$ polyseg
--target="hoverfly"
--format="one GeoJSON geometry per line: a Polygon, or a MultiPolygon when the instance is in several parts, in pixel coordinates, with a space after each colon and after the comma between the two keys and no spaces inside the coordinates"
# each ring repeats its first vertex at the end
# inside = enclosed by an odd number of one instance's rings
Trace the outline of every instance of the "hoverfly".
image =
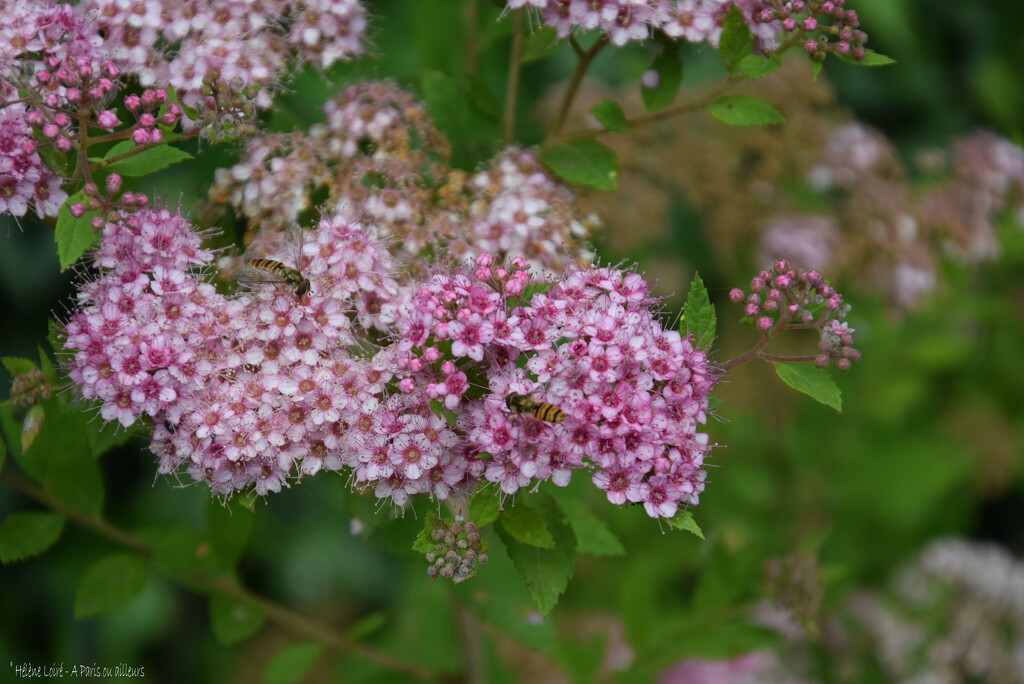
{"type": "Polygon", "coordinates": [[[526,394],[510,393],[506,398],[506,405],[508,409],[518,414],[529,414],[542,421],[553,423],[562,423],[566,418],[566,414],[558,407],[549,403],[536,401],[526,394]]]}
{"type": "Polygon", "coordinates": [[[254,259],[234,272],[231,277],[242,286],[252,287],[265,283],[286,284],[294,288],[296,296],[301,297],[311,291],[311,282],[298,270],[302,262],[302,244],[304,231],[297,223],[291,223],[286,232],[286,239],[293,252],[292,259],[296,268],[289,267],[279,261],[268,258],[254,259]]]}

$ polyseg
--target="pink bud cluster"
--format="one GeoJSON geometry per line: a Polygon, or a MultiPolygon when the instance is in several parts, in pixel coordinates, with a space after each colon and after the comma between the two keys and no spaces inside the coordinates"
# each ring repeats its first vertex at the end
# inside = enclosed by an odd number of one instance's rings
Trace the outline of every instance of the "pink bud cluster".
{"type": "MultiPolygon", "coordinates": [[[[183,116],[183,111],[180,105],[173,103],[168,104],[168,93],[162,89],[149,89],[142,92],[141,95],[131,94],[126,97],[124,101],[125,108],[136,117],[136,126],[131,134],[131,138],[138,146],[160,144],[163,139],[163,133],[157,126],[158,124],[173,128],[183,116]],[[165,105],[167,110],[161,114],[158,110],[165,105]]],[[[114,125],[120,123],[115,120],[114,125]]]]}
{"type": "Polygon", "coordinates": [[[72,216],[79,218],[85,215],[87,211],[94,211],[98,212],[91,220],[92,227],[98,232],[103,230],[108,221],[116,223],[120,222],[123,217],[119,212],[126,212],[129,219],[132,212],[146,206],[149,202],[148,196],[143,193],[134,193],[130,191],[120,192],[123,180],[119,174],[111,173],[105,180],[103,192],[95,183],[87,183],[83,189],[86,201],[73,204],[68,208],[72,216]]]}
{"type": "Polygon", "coordinates": [[[860,352],[852,347],[854,330],[843,321],[850,309],[838,292],[834,290],[818,272],[791,266],[786,260],[777,260],[770,270],[766,269],[752,279],[749,294],[738,288],[730,291],[730,300],[735,303],[743,303],[745,319],[754,324],[765,336],[772,337],[787,329],[817,329],[820,335],[819,347],[820,353],[814,361],[822,369],[833,363],[844,371],[860,358],[860,352]]]}
{"type": "Polygon", "coordinates": [[[651,517],[672,517],[681,505],[697,504],[704,485],[703,460],[709,449],[707,435],[696,430],[706,419],[708,395],[714,383],[706,356],[675,331],[663,331],[655,313],[647,284],[640,275],[611,268],[571,268],[552,285],[530,288],[531,276],[522,269],[523,261],[512,260],[510,268],[496,265],[488,254],[481,254],[474,266],[434,275],[396,323],[400,338],[395,348],[399,385],[408,394],[424,392],[450,409],[459,407],[456,427],[466,434],[474,459],[466,460],[507,495],[546,479],[565,487],[576,468],[591,469],[594,484],[614,503],[642,502],[651,517]],[[507,402],[511,392],[557,407],[566,417],[559,423],[512,411],[507,402]]]}
{"type": "Polygon", "coordinates": [[[93,22],[72,5],[43,2],[24,2],[4,11],[9,12],[0,28],[0,44],[10,41],[0,57],[0,91],[6,99],[24,99],[29,105],[24,118],[54,150],[65,153],[74,147],[83,116],[88,125],[112,131],[120,124],[116,110],[106,108],[118,85],[119,69],[109,54],[103,51],[93,22]]]}
{"type": "Polygon", "coordinates": [[[39,217],[56,216],[67,197],[67,193],[63,190],[61,180],[43,161],[38,151],[38,144],[32,133],[26,109],[19,104],[0,109],[0,213],[9,213],[17,217],[24,216],[31,207],[39,217]]]}
{"type": "Polygon", "coordinates": [[[786,34],[800,33],[808,36],[804,44],[805,49],[812,58],[822,61],[828,53],[848,55],[859,61],[867,54],[864,46],[869,36],[859,28],[859,18],[856,11],[845,7],[845,0],[767,0],[757,4],[753,16],[757,22],[776,25],[780,23],[786,34]]]}
{"type": "Polygon", "coordinates": [[[456,516],[454,521],[437,520],[430,535],[431,541],[435,542],[435,546],[425,554],[426,560],[432,564],[427,571],[432,580],[439,576],[451,579],[456,584],[469,578],[474,574],[478,564],[486,563],[488,559],[487,550],[490,544],[481,538],[475,523],[466,521],[460,516],[456,516]]]}

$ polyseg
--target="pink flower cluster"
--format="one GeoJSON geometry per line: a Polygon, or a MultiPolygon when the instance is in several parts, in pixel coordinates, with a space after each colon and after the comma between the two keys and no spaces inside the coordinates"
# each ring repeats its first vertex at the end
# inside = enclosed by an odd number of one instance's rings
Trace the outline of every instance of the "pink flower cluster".
{"type": "Polygon", "coordinates": [[[759,262],[768,263],[782,259],[821,271],[829,266],[841,243],[841,234],[835,220],[831,218],[811,215],[793,215],[778,218],[770,223],[761,238],[759,262]]]}
{"type": "Polygon", "coordinates": [[[821,353],[815,358],[816,365],[822,369],[833,363],[845,372],[860,358],[860,352],[852,347],[854,330],[843,321],[851,308],[817,271],[794,267],[784,260],[777,260],[771,269],[764,270],[752,279],[749,296],[737,288],[730,291],[730,300],[735,303],[745,303],[744,314],[766,337],[771,337],[786,329],[817,329],[820,335],[819,348],[821,353]]]}
{"type": "Polygon", "coordinates": [[[250,138],[244,160],[229,169],[218,169],[210,195],[215,201],[230,202],[258,224],[283,228],[312,205],[311,193],[326,186],[328,193],[327,206],[342,204],[359,208],[384,236],[395,238],[411,253],[417,253],[434,238],[432,232],[424,228],[424,215],[435,199],[423,176],[444,177],[449,143],[432,123],[423,105],[392,82],[384,81],[355,84],[324,104],[325,124],[313,126],[308,132],[250,138]]]}
{"type": "Polygon", "coordinates": [[[201,248],[202,235],[190,230],[187,220],[166,209],[146,209],[120,223],[107,223],[93,260],[102,276],[79,287],[79,309],[64,326],[65,350],[73,355],[67,360],[68,374],[85,399],[100,401],[102,418],[130,426],[143,414],[160,419],[178,403],[179,396],[193,389],[214,370],[210,359],[224,348],[209,349],[220,337],[214,334],[218,312],[231,313],[226,301],[191,271],[207,263],[212,255],[201,248]]]}
{"type": "Polygon", "coordinates": [[[357,83],[324,105],[326,122],[305,133],[259,137],[249,140],[245,159],[229,169],[218,169],[210,196],[214,201],[234,204],[255,223],[282,228],[312,206],[314,193],[327,192],[327,203],[339,213],[359,212],[358,218],[374,225],[381,236],[391,240],[397,256],[447,253],[463,259],[485,251],[499,259],[522,255],[533,268],[561,271],[572,258],[590,259],[584,243],[595,220],[580,221],[573,193],[546,170],[534,151],[510,147],[473,175],[448,165],[448,142],[432,122],[423,105],[392,82],[357,83]]]}
{"type": "MultiPolygon", "coordinates": [[[[279,80],[289,60],[314,61],[325,68],[341,58],[363,54],[362,40],[367,22],[365,9],[355,0],[322,0],[300,3],[277,1],[255,5],[239,0],[226,2],[142,0],[88,0],[75,4],[29,0],[16,3],[3,3],[4,21],[0,28],[0,70],[4,98],[11,97],[18,86],[38,91],[41,103],[52,109],[78,105],[85,94],[98,104],[115,87],[118,76],[135,75],[144,87],[174,87],[183,103],[196,108],[210,94],[202,92],[213,80],[262,87],[255,100],[258,107],[270,106],[270,87],[279,80]]],[[[110,110],[98,114],[97,121],[109,130],[116,125],[116,115],[110,110]]]]}
{"type": "Polygon", "coordinates": [[[544,23],[557,29],[560,38],[565,38],[577,30],[601,30],[614,45],[621,46],[631,41],[642,41],[650,37],[653,31],[662,30],[671,37],[695,43],[707,42],[717,47],[726,15],[733,5],[738,6],[750,25],[761,50],[770,50],[777,46],[782,29],[781,22],[761,21],[755,11],[763,5],[755,0],[591,0],[507,0],[508,9],[517,9],[525,6],[538,12],[544,23]]]}
{"type": "Polygon", "coordinates": [[[310,279],[309,291],[300,295],[282,276],[228,299],[200,277],[212,258],[186,219],[165,209],[147,208],[107,223],[94,261],[101,275],[82,286],[77,310],[63,328],[68,374],[86,399],[99,401],[101,417],[129,426],[145,415],[154,426],[151,449],[161,457],[160,472],[183,470],[222,496],[250,487],[260,494],[279,490],[292,476],[347,468],[354,485],[402,506],[416,493],[441,498],[472,491],[480,481],[495,482],[506,495],[548,479],[564,487],[577,467],[593,470],[593,482],[613,503],[642,502],[652,517],[672,517],[680,507],[697,503],[703,490],[708,437],[697,429],[705,420],[714,380],[704,353],[693,348],[691,340],[661,328],[647,284],[640,275],[618,269],[574,267],[550,284],[533,284],[521,258],[502,268],[487,253],[454,269],[439,269],[422,283],[403,288],[389,276],[394,264],[383,243],[358,225],[337,217],[324,217],[301,246],[265,241],[266,256],[310,279]],[[392,330],[392,342],[370,359],[357,351],[372,328],[392,330]]]}
{"type": "Polygon", "coordinates": [[[531,279],[522,260],[512,260],[510,270],[496,264],[484,253],[473,267],[433,276],[398,320],[399,341],[395,349],[400,389],[409,394],[423,393],[459,412],[456,427],[466,434],[472,456],[463,463],[508,494],[546,479],[565,487],[575,468],[593,469],[593,481],[613,503],[642,502],[651,517],[672,517],[681,505],[697,504],[704,485],[703,460],[709,449],[707,435],[696,430],[705,421],[709,395],[714,383],[705,355],[676,332],[663,330],[655,314],[647,283],[638,274],[610,268],[572,268],[543,292],[527,290],[531,279]],[[542,412],[514,412],[508,398],[512,392],[555,407],[565,415],[561,422],[541,420],[542,412]]]}
{"type": "Polygon", "coordinates": [[[456,257],[468,257],[484,251],[502,259],[510,254],[522,256],[530,268],[544,268],[561,272],[571,257],[589,261],[592,254],[583,247],[597,218],[587,218],[587,225],[579,219],[574,197],[569,188],[552,177],[533,150],[510,147],[503,151],[470,179],[466,189],[466,207],[462,212],[450,215],[453,220],[448,232],[452,237],[448,249],[456,257]],[[570,255],[566,247],[571,245],[581,245],[570,255]]]}
{"type": "MultiPolygon", "coordinates": [[[[312,61],[323,67],[329,66],[339,59],[363,54],[362,40],[367,24],[366,12],[357,0],[319,0],[303,3],[275,0],[254,5],[244,0],[168,2],[164,0],[88,0],[78,5],[78,12],[91,21],[96,31],[106,36],[102,47],[123,71],[136,74],[143,85],[170,84],[177,90],[183,103],[195,107],[201,98],[200,90],[205,81],[218,79],[269,86],[279,79],[292,53],[301,61],[312,61]]],[[[258,107],[270,105],[270,95],[265,88],[257,99],[258,107]]]]}
{"type": "Polygon", "coordinates": [[[204,281],[195,270],[209,265],[213,254],[200,248],[202,235],[191,230],[188,220],[165,209],[145,209],[121,222],[106,224],[94,261],[101,275],[81,288],[78,308],[64,328],[67,373],[86,399],[98,399],[102,418],[130,426],[144,414],[155,424],[152,448],[161,458],[161,473],[182,468],[221,495],[253,486],[259,494],[279,490],[294,469],[307,474],[343,466],[341,455],[353,453],[348,427],[382,395],[388,376],[349,353],[359,332],[356,323],[375,324],[396,286],[385,275],[392,265],[385,249],[359,226],[326,217],[303,251],[301,270],[312,282],[312,291],[301,299],[284,285],[272,285],[229,300],[204,281]]]}

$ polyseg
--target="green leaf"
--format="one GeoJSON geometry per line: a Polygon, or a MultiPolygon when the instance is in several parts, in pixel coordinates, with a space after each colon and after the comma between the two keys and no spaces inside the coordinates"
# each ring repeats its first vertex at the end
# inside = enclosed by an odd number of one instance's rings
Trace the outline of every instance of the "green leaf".
{"type": "Polygon", "coordinates": [[[705,539],[704,534],[696,522],[691,512],[688,509],[680,511],[672,518],[668,522],[677,529],[690,532],[701,539],[705,539]]]}
{"type": "Polygon", "coordinates": [[[64,516],[46,512],[11,513],[0,526],[0,562],[7,564],[15,562],[41,554],[56,542],[62,531],[65,520],[64,516]]]}
{"type": "Polygon", "coordinates": [[[469,93],[467,84],[460,82],[443,72],[425,68],[422,79],[423,98],[437,127],[446,134],[452,145],[452,164],[460,168],[470,168],[493,155],[501,139],[499,118],[493,116],[476,105],[478,98],[469,93]]]}
{"type": "Polygon", "coordinates": [[[694,336],[696,341],[696,347],[702,350],[708,348],[715,339],[717,324],[717,317],[714,307],[711,303],[708,292],[701,279],[699,273],[695,273],[684,309],[684,317],[683,322],[694,336]]]}
{"type": "Polygon", "coordinates": [[[407,12],[411,17],[416,30],[412,32],[411,39],[405,41],[404,49],[414,48],[417,59],[416,64],[421,68],[436,69],[448,74],[461,73],[464,67],[461,59],[465,54],[465,45],[463,23],[460,19],[459,4],[446,0],[419,0],[409,4],[407,12]]]}
{"type": "Polygon", "coordinates": [[[471,102],[476,109],[490,117],[496,119],[502,116],[501,106],[484,79],[472,74],[465,74],[463,77],[466,90],[471,102]]]}
{"type": "Polygon", "coordinates": [[[547,283],[541,283],[526,286],[520,296],[523,301],[529,302],[535,294],[546,294],[554,284],[547,281],[547,283]]]}
{"type": "Polygon", "coordinates": [[[41,344],[38,347],[40,362],[40,368],[47,383],[55,386],[59,381],[57,372],[53,362],[48,355],[41,344]]]}
{"type": "Polygon", "coordinates": [[[448,526],[432,511],[427,511],[424,520],[424,525],[415,538],[412,548],[416,552],[424,555],[431,552],[437,546],[437,542],[431,537],[435,530],[448,526]]]}
{"type": "Polygon", "coordinates": [[[7,450],[6,447],[6,442],[1,435],[0,438],[0,469],[2,469],[5,463],[7,450]]]}
{"type": "Polygon", "coordinates": [[[829,374],[823,369],[819,368],[808,362],[775,362],[777,376],[790,387],[807,395],[819,402],[833,408],[841,413],[841,392],[829,374]]]}
{"type": "Polygon", "coordinates": [[[731,126],[752,126],[784,123],[785,119],[778,110],[766,102],[750,96],[728,96],[720,98],[709,106],[709,111],[715,118],[731,126]]]}
{"type": "Polygon", "coordinates": [[[535,30],[524,38],[522,46],[521,61],[524,65],[544,58],[553,52],[559,46],[559,42],[556,29],[548,26],[544,26],[535,30]]]}
{"type": "Polygon", "coordinates": [[[458,417],[456,413],[446,408],[442,401],[434,400],[430,400],[430,407],[437,417],[445,419],[449,426],[450,427],[454,427],[458,417]]]}
{"type": "MultiPolygon", "coordinates": [[[[586,638],[579,635],[572,639],[559,640],[559,660],[569,673],[573,682],[591,682],[607,680],[598,674],[605,666],[605,655],[610,635],[602,633],[586,638]]],[[[628,681],[617,677],[614,681],[628,681]]]]}
{"type": "Polygon", "coordinates": [[[720,38],[719,51],[723,63],[730,73],[734,73],[740,68],[743,58],[751,54],[754,45],[754,41],[748,26],[739,8],[734,5],[729,10],[720,38]]]}
{"type": "Polygon", "coordinates": [[[2,434],[0,453],[4,454],[2,460],[6,460],[8,452],[29,476],[38,479],[37,474],[33,469],[30,461],[25,458],[24,452],[20,448],[20,436],[21,422],[15,418],[19,417],[20,407],[16,407],[9,399],[0,403],[0,430],[2,434]]]}
{"type": "Polygon", "coordinates": [[[648,88],[641,86],[641,94],[647,111],[652,112],[662,109],[674,101],[678,93],[683,77],[683,62],[680,55],[679,43],[673,42],[665,42],[662,46],[662,50],[653,62],[650,68],[658,73],[658,84],[653,88],[648,88]]]}
{"type": "Polygon", "coordinates": [[[94,428],[89,425],[89,417],[83,413],[80,406],[63,406],[55,396],[38,404],[45,412],[46,418],[42,428],[32,441],[30,448],[24,450],[19,461],[23,468],[49,492],[66,503],[89,515],[97,516],[102,508],[104,490],[103,481],[97,464],[90,452],[87,435],[94,428]]]}
{"type": "Polygon", "coordinates": [[[21,447],[23,452],[28,451],[39,432],[42,426],[45,416],[45,411],[42,405],[36,404],[29,409],[23,423],[21,435],[21,447]]]}
{"type": "MultiPolygon", "coordinates": [[[[143,149],[134,155],[112,163],[103,170],[129,177],[140,177],[152,174],[175,163],[194,158],[191,154],[171,145],[165,143],[143,149]]],[[[105,156],[107,160],[139,148],[133,141],[122,141],[109,150],[105,156]]]]}
{"type": "Polygon", "coordinates": [[[225,566],[230,568],[236,566],[251,536],[255,521],[255,514],[239,505],[232,506],[228,503],[223,503],[213,498],[207,506],[207,528],[214,551],[225,566]]]}
{"type": "Polygon", "coordinates": [[[444,418],[443,410],[444,406],[443,402],[438,400],[430,400],[429,404],[432,411],[436,416],[440,418],[444,418]]]}
{"type": "Polygon", "coordinates": [[[124,444],[137,434],[136,430],[132,428],[126,429],[117,421],[104,424],[95,421],[86,426],[88,440],[91,453],[94,458],[98,458],[114,447],[124,444]]]}
{"type": "Polygon", "coordinates": [[[544,521],[537,511],[523,503],[517,503],[516,505],[503,511],[500,518],[501,523],[505,531],[519,542],[540,548],[551,549],[555,547],[555,541],[551,533],[545,525],[544,521]]]}
{"type": "Polygon", "coordinates": [[[522,543],[511,535],[500,521],[496,528],[506,547],[508,553],[542,615],[547,615],[557,603],[558,598],[564,591],[574,571],[576,554],[576,541],[572,531],[554,501],[548,495],[537,498],[537,510],[554,541],[554,548],[546,549],[522,543]]]}
{"type": "Polygon", "coordinates": [[[498,20],[486,22],[486,24],[482,26],[478,36],[478,44],[481,49],[489,45],[496,41],[507,37],[512,34],[514,26],[514,18],[512,12],[502,13],[498,20]]]}
{"type": "Polygon", "coordinates": [[[561,508],[570,524],[577,541],[577,552],[581,554],[600,556],[608,556],[623,555],[625,550],[620,541],[603,521],[576,499],[565,498],[560,503],[561,508]]]}
{"type": "Polygon", "coordinates": [[[592,139],[586,138],[548,149],[542,153],[542,161],[559,177],[571,183],[590,186],[603,190],[613,190],[616,186],[619,167],[619,160],[612,150],[592,139]]]}
{"type": "Polygon", "coordinates": [[[84,194],[80,192],[68,198],[59,211],[55,231],[55,238],[61,270],[65,270],[75,263],[94,243],[98,239],[99,233],[93,229],[90,222],[97,212],[86,212],[81,218],[76,218],[71,215],[70,208],[73,204],[84,202],[84,194]]]}
{"type": "Polygon", "coordinates": [[[38,366],[32,361],[26,358],[18,357],[2,357],[0,360],[5,368],[12,376],[16,376],[38,370],[38,366]]]}
{"type": "Polygon", "coordinates": [[[239,642],[256,633],[264,624],[265,616],[259,608],[248,602],[219,594],[215,594],[210,598],[209,607],[212,630],[217,641],[224,645],[229,645],[239,642]]]}
{"type": "Polygon", "coordinates": [[[852,65],[869,67],[884,66],[897,63],[897,61],[887,56],[877,53],[870,49],[866,49],[864,58],[858,61],[850,54],[833,53],[841,60],[852,65]]]}
{"type": "Polygon", "coordinates": [[[751,79],[760,79],[772,73],[781,66],[781,57],[776,54],[766,57],[762,55],[749,54],[742,59],[739,66],[745,76],[751,79]]]}
{"type": "Polygon", "coordinates": [[[620,105],[613,100],[606,99],[590,108],[589,113],[593,115],[607,130],[618,133],[624,133],[628,131],[628,125],[623,111],[620,105]]]}
{"type": "Polygon", "coordinates": [[[823,60],[812,60],[812,67],[814,80],[816,81],[821,73],[823,66],[823,60]]]}
{"type": "Polygon", "coordinates": [[[387,612],[380,610],[372,613],[350,625],[345,631],[345,635],[350,639],[354,641],[363,641],[381,631],[389,622],[389,617],[387,612]]]}
{"type": "Polygon", "coordinates": [[[303,680],[312,669],[321,656],[323,649],[322,645],[314,642],[304,642],[290,645],[279,650],[269,661],[263,673],[261,680],[262,684],[294,684],[303,680]]]}
{"type": "Polygon", "coordinates": [[[109,611],[124,604],[134,597],[142,588],[146,579],[147,569],[145,561],[134,553],[120,552],[108,556],[90,566],[79,582],[76,591],[74,613],[75,619],[81,619],[109,611]]]}
{"type": "Polygon", "coordinates": [[[208,538],[195,529],[184,526],[170,528],[159,528],[147,530],[140,535],[152,548],[153,560],[166,572],[183,584],[203,593],[210,592],[208,580],[212,578],[231,582],[230,575],[225,568],[219,556],[214,553],[208,538]]]}
{"type": "Polygon", "coordinates": [[[489,525],[495,521],[498,517],[500,509],[500,503],[499,498],[495,491],[489,488],[481,487],[475,494],[468,505],[470,519],[479,527],[483,527],[489,525]]]}

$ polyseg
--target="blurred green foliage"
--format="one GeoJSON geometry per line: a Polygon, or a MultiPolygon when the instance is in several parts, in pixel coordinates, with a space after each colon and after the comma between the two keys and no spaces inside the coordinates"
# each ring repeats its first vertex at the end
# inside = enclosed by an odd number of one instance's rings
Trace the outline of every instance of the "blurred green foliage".
{"type": "MultiPolygon", "coordinates": [[[[197,556],[207,572],[235,577],[263,596],[374,646],[439,672],[458,673],[472,660],[486,681],[514,681],[505,664],[517,661],[519,676],[561,668],[578,682],[595,681],[613,646],[628,641],[633,659],[621,681],[645,681],[684,656],[715,658],[780,647],[780,635],[747,621],[745,612],[764,596],[765,562],[810,544],[822,569],[825,610],[841,609],[853,589],[882,586],[894,569],[931,539],[945,535],[996,539],[1016,552],[1024,552],[1024,478],[1020,465],[1024,423],[1024,236],[1009,216],[999,229],[1004,253],[984,269],[948,265],[948,287],[913,313],[895,318],[879,300],[851,298],[863,361],[838,381],[843,393],[842,415],[782,386],[767,367],[744,367],[722,385],[721,420],[711,420],[713,476],[694,516],[708,539],[660,530],[639,508],[609,506],[579,473],[566,493],[542,486],[540,495],[581,502],[575,516],[597,516],[609,526],[625,554],[580,556],[573,578],[550,618],[542,621],[498,536],[490,532],[491,559],[475,578],[459,586],[428,582],[423,559],[410,550],[429,502],[422,501],[400,518],[349,491],[341,477],[319,475],[255,505],[221,508],[203,487],[154,476],[155,460],[140,438],[113,439],[101,458],[71,437],[87,433],[102,441],[98,417],[68,408],[69,394],[50,400],[35,449],[46,456],[29,462],[18,449],[22,409],[8,407],[2,418],[9,453],[3,470],[50,468],[47,490],[110,521],[150,547],[149,573],[121,557],[125,547],[71,523],[43,557],[3,566],[0,663],[131,664],[157,682],[252,682],[270,664],[266,681],[291,681],[289,674],[309,670],[308,681],[401,681],[393,672],[349,654],[323,653],[235,602],[188,589],[197,556]],[[74,598],[81,581],[102,581],[116,563],[121,583],[142,582],[142,591],[117,610],[94,616],[74,598]]],[[[978,127],[990,127],[1019,142],[1024,114],[1024,41],[1014,1],[965,4],[856,0],[873,48],[899,61],[885,69],[858,69],[830,60],[824,71],[845,106],[886,133],[906,153],[978,127]]],[[[440,126],[453,134],[456,164],[470,169],[498,148],[510,29],[508,17],[474,36],[476,61],[468,63],[462,4],[447,0],[374,1],[374,57],[321,73],[302,72],[267,119],[269,127],[285,130],[319,121],[321,103],[345,83],[368,77],[391,77],[422,95],[440,126]]],[[[71,273],[60,273],[50,227],[9,220],[0,262],[4,317],[0,354],[35,359],[49,319],[69,305],[71,273]]],[[[527,144],[541,141],[544,130],[532,114],[554,84],[567,78],[575,58],[566,44],[532,47],[542,58],[524,66],[516,137],[527,144]]],[[[216,167],[232,164],[236,152],[224,145],[190,150],[198,158],[126,184],[125,188],[183,198],[186,208],[204,197],[216,167]]],[[[754,339],[724,295],[750,275],[701,269],[718,314],[718,338],[735,351],[754,339]]],[[[593,72],[611,87],[637,79],[658,52],[653,44],[602,53],[593,72]]],[[[696,216],[676,216],[687,228],[666,239],[678,264],[715,260],[696,216]]],[[[713,49],[684,47],[684,89],[725,71],[713,49]]],[[[0,516],[44,509],[4,481],[0,516]]],[[[823,656],[813,675],[827,682],[844,680],[823,656]]],[[[500,19],[499,6],[477,2],[481,25],[500,19]]],[[[885,681],[868,665],[858,681],[885,681]]],[[[589,552],[616,544],[600,534],[589,552]]],[[[0,392],[8,392],[11,376],[0,370],[0,392]]],[[[608,262],[621,256],[598,250],[608,262]]]]}

